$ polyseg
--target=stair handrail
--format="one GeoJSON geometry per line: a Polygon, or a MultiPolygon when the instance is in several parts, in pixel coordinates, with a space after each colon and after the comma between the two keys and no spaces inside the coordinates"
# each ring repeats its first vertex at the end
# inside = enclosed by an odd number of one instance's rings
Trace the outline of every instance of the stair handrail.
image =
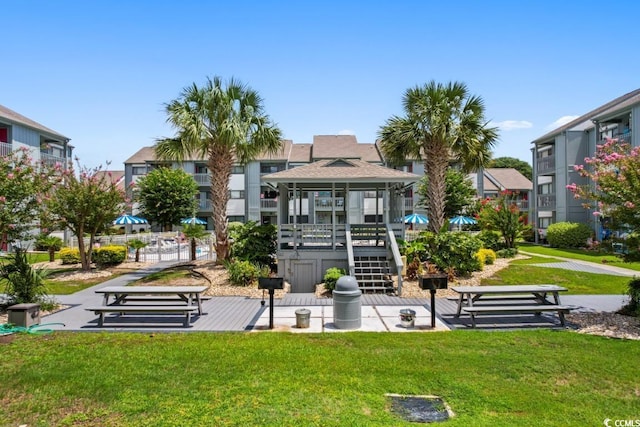
{"type": "Polygon", "coordinates": [[[391,224],[387,224],[387,238],[389,245],[389,249],[391,250],[396,268],[398,287],[398,296],[401,296],[402,292],[402,271],[404,266],[393,228],[392,228],[391,224]]]}
{"type": "Polygon", "coordinates": [[[345,231],[346,245],[348,260],[348,267],[350,276],[355,276],[355,259],[354,255],[352,238],[351,233],[351,228],[350,224],[345,224],[345,231]]]}

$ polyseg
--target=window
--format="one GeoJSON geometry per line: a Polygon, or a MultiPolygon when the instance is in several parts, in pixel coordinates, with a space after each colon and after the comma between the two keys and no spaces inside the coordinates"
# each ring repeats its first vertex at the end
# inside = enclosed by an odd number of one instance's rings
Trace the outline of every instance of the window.
{"type": "Polygon", "coordinates": [[[195,166],[195,173],[198,174],[207,174],[208,172],[207,165],[197,164],[195,166]]]}
{"type": "Polygon", "coordinates": [[[232,174],[244,174],[244,166],[238,165],[234,166],[233,166],[232,170],[232,174]]]}
{"type": "Polygon", "coordinates": [[[146,173],[146,167],[144,166],[133,166],[132,169],[132,175],[145,175],[146,173]]]}
{"type": "Polygon", "coordinates": [[[260,165],[260,173],[265,174],[275,173],[284,170],[285,168],[284,164],[272,164],[264,163],[260,165]]]}
{"type": "Polygon", "coordinates": [[[232,199],[244,199],[245,197],[245,191],[243,190],[230,190],[229,193],[229,198],[232,199]]]}
{"type": "Polygon", "coordinates": [[[367,223],[381,223],[383,220],[383,216],[381,215],[377,215],[377,222],[376,219],[376,215],[365,215],[364,218],[364,222],[367,223]]]}
{"type": "Polygon", "coordinates": [[[229,223],[234,222],[239,222],[244,223],[245,221],[245,217],[243,216],[227,216],[227,219],[229,223]]]}

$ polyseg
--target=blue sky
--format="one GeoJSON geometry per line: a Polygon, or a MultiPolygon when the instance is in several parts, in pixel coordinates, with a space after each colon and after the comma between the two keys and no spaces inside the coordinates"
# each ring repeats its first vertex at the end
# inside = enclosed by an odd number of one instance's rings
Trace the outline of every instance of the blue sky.
{"type": "Polygon", "coordinates": [[[354,133],[359,142],[374,143],[380,126],[393,114],[402,114],[401,97],[407,88],[433,80],[440,82],[461,81],[485,101],[487,118],[502,129],[494,156],[512,156],[531,162],[530,142],[555,127],[563,117],[580,115],[639,87],[640,56],[631,23],[639,17],[639,2],[612,0],[606,3],[591,1],[453,1],[257,1],[41,1],[26,0],[2,3],[3,65],[0,69],[0,103],[69,137],[81,164],[92,168],[110,161],[110,169],[123,169],[123,162],[143,146],[153,145],[155,138],[174,135],[165,121],[164,104],[177,97],[186,85],[204,83],[207,76],[235,77],[260,92],[268,113],[282,130],[285,137],[299,143],[312,142],[313,135],[354,133]]]}

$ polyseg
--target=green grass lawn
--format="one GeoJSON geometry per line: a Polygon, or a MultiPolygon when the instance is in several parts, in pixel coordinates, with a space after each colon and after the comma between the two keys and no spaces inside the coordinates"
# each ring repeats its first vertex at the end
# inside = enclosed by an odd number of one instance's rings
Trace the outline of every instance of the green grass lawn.
{"type": "Polygon", "coordinates": [[[577,334],[572,332],[543,330],[493,333],[470,331],[395,334],[369,333],[292,334],[284,333],[59,333],[43,336],[19,335],[9,344],[1,344],[0,424],[39,426],[59,425],[144,426],[412,426],[389,411],[385,393],[392,393],[442,396],[457,415],[443,426],[601,426],[604,419],[636,419],[638,415],[637,365],[640,360],[640,347],[637,342],[577,334]]]}
{"type": "Polygon", "coordinates": [[[608,264],[633,270],[640,271],[640,262],[632,262],[628,263],[623,261],[620,257],[609,253],[605,253],[597,251],[589,251],[582,249],[564,249],[552,248],[545,246],[536,245],[528,243],[519,243],[520,250],[531,253],[588,261],[600,264],[604,262],[608,264]]]}

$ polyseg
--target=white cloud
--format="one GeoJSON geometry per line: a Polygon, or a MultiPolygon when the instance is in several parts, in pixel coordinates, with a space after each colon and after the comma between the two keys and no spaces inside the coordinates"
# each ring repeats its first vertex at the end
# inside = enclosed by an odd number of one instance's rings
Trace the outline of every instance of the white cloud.
{"type": "Polygon", "coordinates": [[[355,135],[355,132],[351,130],[347,129],[344,129],[340,131],[339,130],[338,135],[355,135]]]}
{"type": "Polygon", "coordinates": [[[528,129],[533,127],[533,124],[531,122],[522,120],[507,120],[500,122],[493,122],[492,125],[497,127],[504,131],[508,131],[520,129],[528,129]]]}
{"type": "Polygon", "coordinates": [[[567,115],[561,117],[552,123],[547,126],[546,127],[547,130],[552,130],[560,127],[572,121],[578,117],[580,117],[576,115],[567,115]]]}

